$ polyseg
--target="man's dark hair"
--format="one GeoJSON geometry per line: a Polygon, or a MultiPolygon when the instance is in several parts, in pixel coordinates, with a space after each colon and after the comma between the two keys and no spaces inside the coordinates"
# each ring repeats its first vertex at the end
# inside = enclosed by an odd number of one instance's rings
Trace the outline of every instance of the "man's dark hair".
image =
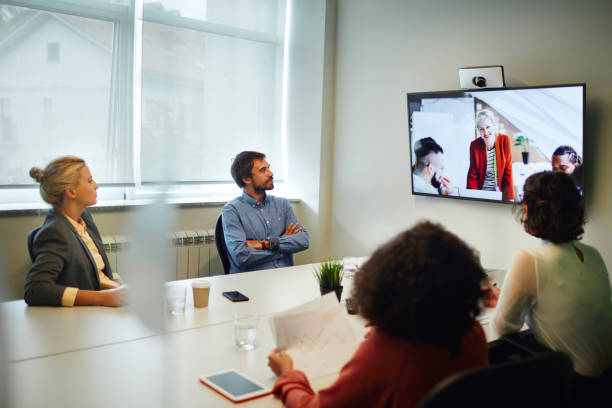
{"type": "Polygon", "coordinates": [[[523,198],[519,206],[515,207],[519,219],[522,223],[526,232],[542,239],[557,243],[564,243],[579,239],[584,232],[585,214],[584,201],[580,191],[571,177],[564,173],[558,172],[545,171],[545,172],[536,173],[527,178],[523,188],[523,198]]]}
{"type": "Polygon", "coordinates": [[[265,159],[265,154],[259,152],[251,151],[242,151],[235,157],[232,163],[231,169],[231,173],[232,177],[238,186],[242,189],[245,185],[243,179],[247,178],[252,176],[253,162],[256,159],[265,159]]]}
{"type": "Polygon", "coordinates": [[[478,254],[459,238],[439,225],[429,222],[422,222],[400,234],[378,249],[355,275],[353,294],[359,313],[373,325],[396,336],[413,342],[438,345],[449,348],[452,357],[458,352],[462,337],[473,326],[475,317],[480,313],[480,300],[483,296],[481,285],[486,276],[480,263],[478,254]]]}
{"type": "Polygon", "coordinates": [[[553,152],[553,156],[562,156],[567,155],[570,162],[578,166],[582,165],[582,158],[579,156],[574,148],[568,145],[561,145],[553,152]]]}
{"type": "Polygon", "coordinates": [[[431,153],[443,153],[443,149],[434,139],[430,137],[426,137],[418,140],[415,144],[414,148],[416,159],[415,168],[418,170],[422,170],[430,163],[424,163],[426,162],[422,159],[431,153]]]}

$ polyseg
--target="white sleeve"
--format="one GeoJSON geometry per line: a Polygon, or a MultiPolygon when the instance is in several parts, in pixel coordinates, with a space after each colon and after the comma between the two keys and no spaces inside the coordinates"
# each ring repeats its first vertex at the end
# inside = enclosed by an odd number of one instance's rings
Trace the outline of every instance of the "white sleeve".
{"type": "Polygon", "coordinates": [[[535,260],[532,255],[522,249],[514,258],[511,266],[505,277],[500,296],[492,322],[492,327],[501,335],[519,331],[523,325],[525,316],[530,307],[535,303],[537,295],[535,260]]]}

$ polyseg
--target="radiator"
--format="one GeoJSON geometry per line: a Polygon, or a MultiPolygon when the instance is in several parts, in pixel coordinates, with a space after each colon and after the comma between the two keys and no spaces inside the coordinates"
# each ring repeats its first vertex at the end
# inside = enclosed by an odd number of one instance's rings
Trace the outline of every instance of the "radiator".
{"type": "MultiPolygon", "coordinates": [[[[164,280],[178,280],[218,275],[224,273],[222,264],[215,245],[214,229],[202,230],[178,231],[170,234],[168,238],[169,248],[173,266],[167,273],[164,280]]],[[[120,235],[102,237],[103,244],[111,266],[113,270],[121,275],[122,271],[123,258],[125,254],[125,250],[129,244],[129,239],[120,235]]]]}

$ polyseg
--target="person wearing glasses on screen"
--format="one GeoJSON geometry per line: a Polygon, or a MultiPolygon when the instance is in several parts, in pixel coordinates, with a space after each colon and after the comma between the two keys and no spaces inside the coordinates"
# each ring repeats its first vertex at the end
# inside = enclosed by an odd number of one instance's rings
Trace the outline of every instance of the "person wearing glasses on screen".
{"type": "Polygon", "coordinates": [[[295,253],[309,248],[309,237],[306,230],[296,217],[287,199],[274,196],[265,192],[274,189],[274,175],[263,153],[251,151],[243,151],[236,156],[231,167],[231,175],[238,186],[243,189],[242,195],[227,203],[222,210],[222,223],[230,264],[230,273],[234,273],[293,266],[293,253],[295,253]]]}
{"type": "Polygon", "coordinates": [[[444,167],[444,153],[442,148],[432,137],[428,137],[418,140],[415,144],[414,149],[416,160],[414,167],[412,180],[414,192],[445,195],[451,195],[454,190],[448,178],[443,177],[444,167]]]}
{"type": "Polygon", "coordinates": [[[467,188],[476,190],[501,191],[503,201],[513,201],[515,196],[513,180],[511,147],[510,138],[506,135],[498,132],[497,120],[490,110],[481,110],[476,116],[475,123],[478,137],[470,143],[470,164],[467,177],[467,188]]]}
{"type": "Polygon", "coordinates": [[[314,393],[304,373],[293,367],[293,359],[285,351],[275,350],[269,355],[269,367],[278,376],[272,392],[289,408],[326,407],[414,407],[431,388],[443,379],[459,371],[489,364],[489,355],[484,331],[475,318],[479,313],[483,295],[482,286],[486,277],[476,252],[463,241],[437,224],[421,222],[378,248],[366,263],[355,274],[352,298],[360,315],[367,321],[371,329],[354,354],[341,370],[337,379],[331,386],[314,393]]]}
{"type": "Polygon", "coordinates": [[[604,260],[597,249],[579,242],[584,231],[585,217],[584,200],[570,176],[561,172],[539,172],[528,177],[524,186],[524,194],[517,215],[527,233],[542,240],[539,245],[522,250],[516,254],[508,271],[501,290],[488,284],[489,295],[485,299],[485,305],[496,308],[492,326],[502,335],[518,331],[526,322],[537,340],[550,349],[566,353],[572,360],[576,374],[574,381],[579,406],[611,406],[609,387],[612,383],[612,305],[610,279],[604,260]],[[596,394],[607,399],[608,405],[602,399],[596,404],[596,394]]]}
{"type": "Polygon", "coordinates": [[[33,231],[28,241],[28,247],[32,261],[32,265],[26,277],[24,299],[28,305],[39,306],[71,306],[86,305],[119,306],[125,303],[126,291],[117,274],[112,272],[96,225],[86,208],[97,203],[97,186],[84,160],[76,157],[66,156],[54,160],[44,169],[32,167],[29,175],[40,184],[40,193],[43,200],[52,205],[42,226],[33,231]]]}

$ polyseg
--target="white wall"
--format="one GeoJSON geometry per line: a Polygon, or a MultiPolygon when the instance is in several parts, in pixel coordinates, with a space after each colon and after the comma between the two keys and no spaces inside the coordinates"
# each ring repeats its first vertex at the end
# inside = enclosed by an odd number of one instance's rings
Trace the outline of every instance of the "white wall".
{"type": "Polygon", "coordinates": [[[331,189],[331,152],[333,136],[333,111],[335,24],[336,0],[297,0],[289,2],[291,15],[286,23],[290,26],[287,104],[287,152],[288,170],[287,179],[289,183],[302,199],[302,216],[300,220],[308,229],[310,240],[310,247],[307,251],[297,254],[295,258],[297,263],[313,262],[329,257],[329,237],[331,189]]]}
{"type": "Polygon", "coordinates": [[[507,268],[513,254],[519,249],[538,242],[526,234],[512,216],[512,207],[507,205],[411,196],[406,92],[458,89],[458,67],[500,64],[504,66],[507,86],[539,85],[583,82],[587,84],[586,166],[589,223],[583,240],[601,251],[608,266],[612,268],[612,214],[606,206],[612,199],[609,179],[612,173],[612,78],[609,71],[612,60],[612,3],[608,0],[576,1],[473,1],[439,0],[435,1],[405,0],[398,1],[340,0],[338,4],[336,92],[331,250],[334,255],[367,254],[394,235],[422,219],[430,219],[441,223],[480,250],[484,267],[507,268]]]}

